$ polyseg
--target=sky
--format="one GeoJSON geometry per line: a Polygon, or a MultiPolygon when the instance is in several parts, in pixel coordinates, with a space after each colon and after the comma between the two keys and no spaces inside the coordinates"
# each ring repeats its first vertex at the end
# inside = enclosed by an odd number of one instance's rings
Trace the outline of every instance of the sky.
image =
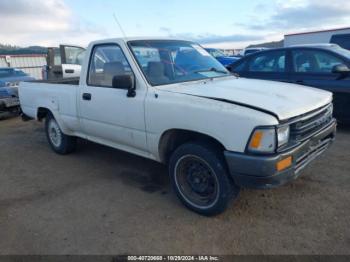
{"type": "Polygon", "coordinates": [[[123,35],[113,17],[114,13],[127,36],[167,36],[184,39],[193,40],[209,47],[226,48],[243,48],[250,44],[281,40],[285,34],[305,31],[345,27],[350,27],[350,0],[334,0],[330,1],[316,0],[222,0],[101,0],[0,0],[0,43],[22,46],[36,45],[53,46],[63,43],[85,46],[91,41],[105,38],[122,37],[123,35]]]}

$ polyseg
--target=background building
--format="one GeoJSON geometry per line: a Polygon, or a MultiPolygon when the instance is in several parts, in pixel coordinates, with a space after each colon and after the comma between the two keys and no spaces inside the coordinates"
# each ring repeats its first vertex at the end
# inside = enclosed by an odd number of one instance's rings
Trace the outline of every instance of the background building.
{"type": "Polygon", "coordinates": [[[42,68],[47,64],[46,59],[46,55],[42,54],[26,54],[24,55],[0,55],[0,67],[11,67],[20,69],[31,76],[37,79],[42,79],[42,68]]]}
{"type": "Polygon", "coordinates": [[[310,44],[329,43],[333,42],[331,40],[334,35],[350,35],[350,27],[346,28],[343,28],[327,30],[309,32],[305,32],[293,34],[289,34],[284,36],[284,46],[287,47],[295,45],[310,44]]]}

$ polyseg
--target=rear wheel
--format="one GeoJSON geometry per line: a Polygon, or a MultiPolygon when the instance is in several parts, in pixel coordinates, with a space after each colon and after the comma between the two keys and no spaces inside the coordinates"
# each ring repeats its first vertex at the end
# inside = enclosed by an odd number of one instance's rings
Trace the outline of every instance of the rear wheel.
{"type": "Polygon", "coordinates": [[[73,152],[76,148],[76,141],[77,141],[76,137],[69,136],[64,134],[61,130],[57,122],[51,113],[49,113],[46,118],[45,125],[46,136],[51,147],[56,153],[64,155],[73,152]]]}
{"type": "Polygon", "coordinates": [[[180,200],[190,209],[200,214],[209,216],[216,215],[224,211],[232,199],[238,196],[239,192],[239,188],[233,184],[229,177],[223,157],[221,152],[212,147],[204,144],[189,143],[181,146],[175,151],[171,157],[169,164],[169,170],[173,186],[180,200]]]}

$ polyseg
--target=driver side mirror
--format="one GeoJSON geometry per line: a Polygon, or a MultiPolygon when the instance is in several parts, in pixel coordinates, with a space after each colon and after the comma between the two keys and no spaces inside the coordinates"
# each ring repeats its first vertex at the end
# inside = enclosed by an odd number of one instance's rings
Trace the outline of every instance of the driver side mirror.
{"type": "Polygon", "coordinates": [[[112,87],[118,89],[124,89],[128,90],[127,95],[127,97],[135,97],[136,95],[136,90],[134,78],[130,75],[116,75],[118,76],[114,76],[112,82],[112,87]]]}
{"type": "Polygon", "coordinates": [[[341,64],[337,64],[339,65],[335,65],[332,69],[332,73],[343,74],[349,74],[350,72],[350,70],[347,65],[341,64]]]}

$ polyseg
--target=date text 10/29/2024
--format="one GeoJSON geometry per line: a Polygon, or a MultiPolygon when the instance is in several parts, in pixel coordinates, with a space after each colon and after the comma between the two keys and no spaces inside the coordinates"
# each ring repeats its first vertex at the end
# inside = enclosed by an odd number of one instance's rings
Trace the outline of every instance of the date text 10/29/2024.
{"type": "Polygon", "coordinates": [[[129,261],[218,261],[220,260],[218,256],[210,256],[204,255],[200,256],[179,256],[173,255],[175,256],[128,256],[127,259],[129,261]]]}

